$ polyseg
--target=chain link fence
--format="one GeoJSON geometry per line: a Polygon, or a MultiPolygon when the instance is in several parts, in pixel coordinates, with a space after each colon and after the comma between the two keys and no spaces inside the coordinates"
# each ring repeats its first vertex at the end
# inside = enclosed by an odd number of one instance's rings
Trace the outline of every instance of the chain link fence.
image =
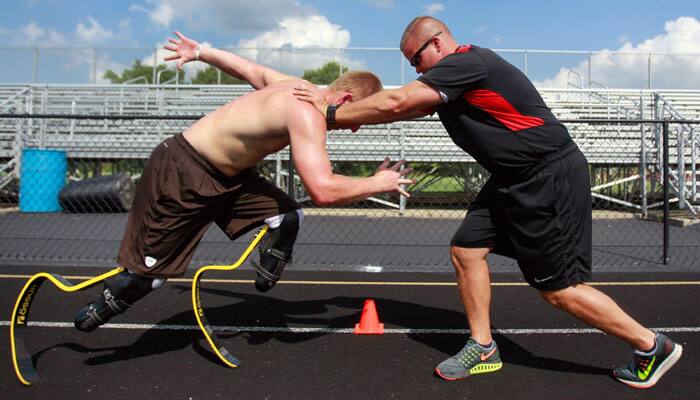
{"type": "MultiPolygon", "coordinates": [[[[198,116],[91,116],[13,115],[0,115],[0,264],[113,266],[134,191],[149,153],[160,141],[185,129],[198,116]]],[[[335,172],[353,176],[368,176],[385,157],[409,160],[417,183],[407,188],[413,195],[407,202],[392,194],[374,197],[346,207],[314,207],[289,162],[289,148],[268,157],[258,165],[261,173],[304,205],[306,217],[296,245],[293,268],[416,271],[432,270],[451,271],[448,242],[465,215],[469,203],[489,175],[470,156],[455,146],[437,119],[423,119],[383,125],[366,126],[356,133],[332,131],[328,134],[327,147],[335,172]]],[[[696,269],[700,266],[700,225],[697,218],[698,190],[698,137],[693,133],[697,126],[691,122],[673,122],[667,126],[669,151],[663,152],[663,121],[653,120],[564,120],[576,142],[589,159],[593,200],[593,231],[594,266],[629,271],[662,267],[664,263],[696,269]],[[665,237],[663,205],[664,188],[670,191],[669,227],[665,237]],[[669,156],[669,183],[664,184],[664,153],[669,156]],[[664,251],[664,238],[668,238],[668,249],[664,251]]],[[[208,231],[194,258],[192,267],[210,263],[225,263],[237,258],[250,239],[250,234],[231,243],[215,226],[208,231]]],[[[493,255],[490,261],[494,271],[514,269],[515,263],[509,259],[493,255]]]]}
{"type": "MultiPolygon", "coordinates": [[[[493,49],[501,56],[520,69],[539,86],[571,88],[631,88],[700,89],[700,78],[697,73],[700,57],[699,53],[660,53],[636,51],[590,51],[523,49],[493,49]]],[[[101,84],[109,82],[104,74],[111,71],[119,75],[137,62],[144,66],[167,65],[173,70],[175,65],[164,62],[164,57],[170,52],[158,47],[14,47],[0,46],[0,58],[13,61],[0,65],[0,69],[5,83],[101,84]]],[[[397,48],[295,48],[291,47],[273,48],[245,48],[229,47],[224,49],[287,74],[301,77],[305,70],[317,69],[331,60],[350,69],[366,69],[376,72],[385,85],[401,85],[415,78],[415,72],[397,48]]],[[[141,82],[164,83],[153,67],[149,76],[140,76],[141,82]]],[[[185,64],[188,75],[191,79],[204,64],[185,64]]]]}

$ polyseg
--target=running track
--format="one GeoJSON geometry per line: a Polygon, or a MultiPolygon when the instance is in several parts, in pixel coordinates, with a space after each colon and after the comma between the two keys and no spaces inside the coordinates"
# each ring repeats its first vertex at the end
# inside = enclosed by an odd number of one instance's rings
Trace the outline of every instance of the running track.
{"type": "MultiPolygon", "coordinates": [[[[594,282],[646,326],[663,329],[684,346],[684,357],[652,390],[635,390],[614,381],[609,375],[611,368],[630,362],[630,354],[626,344],[593,330],[549,306],[514,273],[494,274],[492,315],[495,334],[505,366],[500,372],[473,377],[450,383],[433,376],[433,366],[462,347],[466,336],[464,316],[451,273],[335,273],[289,270],[281,283],[267,294],[257,293],[252,286],[253,271],[246,267],[230,273],[212,273],[202,285],[202,296],[209,322],[218,327],[228,349],[243,362],[238,369],[228,369],[214,358],[196,324],[190,305],[190,282],[186,278],[172,281],[105,326],[89,334],[76,331],[71,324],[73,313],[97,293],[97,288],[68,295],[45,283],[33,304],[28,344],[43,380],[32,387],[23,387],[12,373],[9,344],[9,317],[15,298],[28,276],[42,268],[26,267],[0,267],[0,344],[0,390],[6,399],[285,399],[448,399],[480,398],[515,399],[698,399],[695,387],[700,378],[694,367],[700,363],[700,273],[628,274],[601,273],[594,282]],[[366,298],[374,299],[387,332],[380,336],[358,336],[351,333],[366,298]]],[[[78,268],[44,269],[67,276],[95,276],[106,269],[78,268]]]]}

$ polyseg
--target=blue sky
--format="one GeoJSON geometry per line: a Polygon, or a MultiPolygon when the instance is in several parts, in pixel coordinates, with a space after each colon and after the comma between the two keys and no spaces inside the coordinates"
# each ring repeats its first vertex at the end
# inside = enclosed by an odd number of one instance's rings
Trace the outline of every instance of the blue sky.
{"type": "MultiPolygon", "coordinates": [[[[172,31],[177,30],[213,46],[259,48],[284,46],[289,49],[316,47],[358,48],[371,47],[395,48],[407,23],[415,16],[429,14],[444,20],[459,41],[499,49],[523,49],[692,53],[696,56],[662,57],[654,61],[654,82],[660,86],[700,88],[700,0],[594,0],[440,1],[358,0],[352,1],[290,0],[3,0],[4,12],[0,15],[1,73],[5,81],[31,81],[32,55],[28,49],[10,49],[6,47],[141,47],[139,51],[105,50],[96,56],[86,51],[42,52],[40,56],[39,81],[65,80],[72,82],[88,81],[91,74],[101,75],[106,69],[120,70],[137,58],[147,62],[153,58],[154,48],[161,47],[172,31]],[[90,66],[98,58],[97,72],[90,66]]],[[[387,84],[415,78],[415,72],[404,65],[401,77],[398,54],[350,51],[335,56],[351,67],[376,70],[387,84]]],[[[596,71],[593,78],[606,86],[646,85],[646,77],[625,68],[645,69],[646,58],[629,59],[602,56],[593,67],[596,71]]],[[[528,71],[535,82],[555,85],[571,69],[586,75],[585,56],[529,56],[528,71]]],[[[295,53],[280,62],[279,57],[252,50],[243,54],[293,74],[321,62],[325,56],[295,53]]],[[[506,57],[521,69],[525,68],[522,54],[506,57]]]]}

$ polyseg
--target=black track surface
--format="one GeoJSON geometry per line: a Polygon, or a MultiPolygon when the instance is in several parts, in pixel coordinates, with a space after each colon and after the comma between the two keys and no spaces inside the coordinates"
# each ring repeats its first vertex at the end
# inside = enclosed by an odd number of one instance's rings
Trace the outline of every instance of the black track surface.
{"type": "MultiPolygon", "coordinates": [[[[601,333],[508,333],[495,335],[505,365],[501,371],[452,383],[433,376],[434,366],[461,348],[467,335],[446,333],[359,335],[340,333],[230,332],[220,334],[229,350],[243,362],[238,369],[228,369],[214,357],[197,326],[190,304],[190,282],[169,282],[111,322],[123,323],[191,326],[191,330],[133,329],[102,328],[88,334],[65,327],[30,327],[28,343],[43,380],[32,387],[22,387],[11,368],[8,321],[16,296],[26,280],[5,275],[0,280],[0,319],[5,324],[0,335],[0,392],[3,399],[435,399],[694,399],[699,378],[696,367],[700,362],[700,285],[599,286],[633,316],[648,327],[692,328],[669,335],[684,346],[684,356],[654,389],[642,390],[628,388],[609,377],[612,368],[631,361],[628,345],[601,333]]],[[[455,286],[339,285],[281,283],[265,295],[255,291],[251,283],[203,283],[202,296],[208,319],[214,326],[351,328],[358,322],[364,300],[373,297],[385,328],[420,329],[463,329],[467,326],[455,286]]],[[[588,328],[574,319],[545,304],[528,286],[493,286],[493,329],[519,329],[588,328]]],[[[45,283],[34,302],[31,320],[70,322],[76,310],[97,294],[97,287],[68,295],[45,283]]],[[[284,280],[335,281],[394,281],[453,282],[453,274],[425,273],[381,274],[286,271],[284,280]]],[[[601,273],[595,281],[699,281],[700,273],[630,274],[601,273]]],[[[50,268],[50,272],[72,275],[97,275],[106,269],[75,268],[67,269],[50,268]]],[[[253,271],[243,270],[204,278],[253,279],[253,271]]],[[[0,274],[32,274],[42,268],[24,267],[0,267],[0,274]]],[[[494,282],[522,282],[516,274],[494,274],[494,282]]]]}

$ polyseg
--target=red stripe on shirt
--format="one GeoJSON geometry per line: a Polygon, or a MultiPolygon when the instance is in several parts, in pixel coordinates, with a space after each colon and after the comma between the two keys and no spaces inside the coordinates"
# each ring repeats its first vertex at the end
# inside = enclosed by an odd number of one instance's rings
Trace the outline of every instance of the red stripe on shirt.
{"type": "Polygon", "coordinates": [[[472,46],[470,45],[460,45],[462,46],[458,46],[455,50],[454,53],[463,53],[468,52],[470,51],[472,46]]]}
{"type": "Polygon", "coordinates": [[[464,93],[463,98],[470,104],[480,109],[489,114],[513,132],[544,125],[544,120],[540,118],[523,115],[512,106],[507,100],[497,93],[489,90],[481,89],[477,89],[464,93]]]}

